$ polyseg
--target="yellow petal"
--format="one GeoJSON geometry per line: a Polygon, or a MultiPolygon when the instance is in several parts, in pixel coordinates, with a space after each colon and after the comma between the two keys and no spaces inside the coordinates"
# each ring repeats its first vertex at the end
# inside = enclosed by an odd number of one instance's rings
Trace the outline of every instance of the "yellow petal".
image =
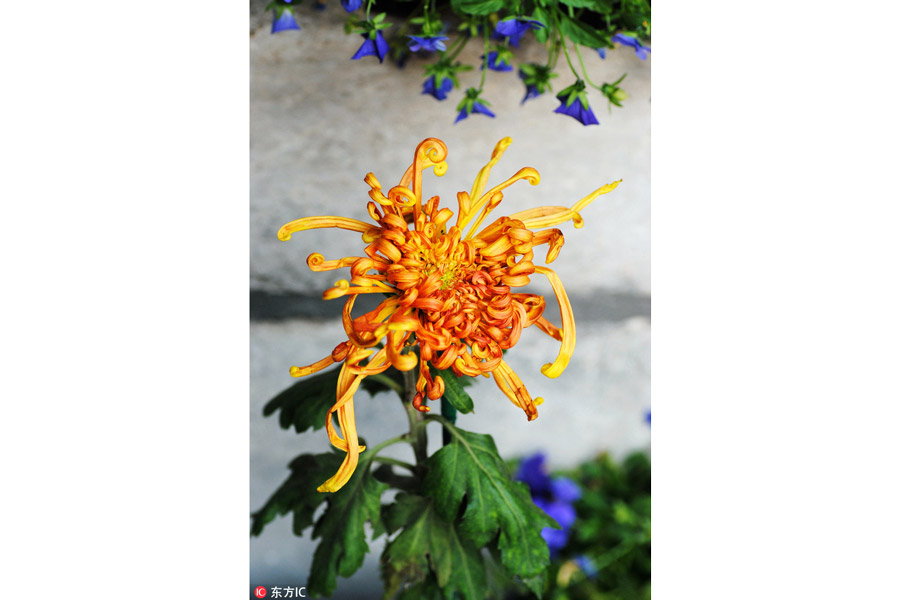
{"type": "Polygon", "coordinates": [[[374,227],[374,226],[355,219],[335,216],[318,216],[316,217],[307,217],[295,220],[288,223],[281,227],[278,233],[278,238],[283,241],[287,241],[291,238],[291,234],[300,231],[319,228],[337,228],[365,233],[374,227]]]}
{"type": "Polygon", "coordinates": [[[508,137],[503,137],[496,145],[492,152],[491,158],[487,164],[479,171],[473,184],[472,190],[468,197],[474,201],[480,198],[485,187],[492,168],[499,160],[507,148],[512,143],[512,139],[508,137]]]}
{"type": "Polygon", "coordinates": [[[510,215],[510,217],[522,220],[529,229],[551,227],[572,220],[578,229],[584,224],[579,212],[599,196],[614,190],[622,180],[613,182],[605,185],[592,192],[577,202],[570,208],[554,206],[531,209],[510,215]]]}
{"type": "Polygon", "coordinates": [[[552,363],[544,365],[541,370],[544,375],[551,378],[556,378],[564,371],[573,353],[575,344],[575,324],[571,306],[561,281],[554,271],[546,267],[536,266],[535,272],[545,274],[553,289],[560,307],[562,327],[560,329],[562,337],[560,350],[556,360],[552,363]]]}

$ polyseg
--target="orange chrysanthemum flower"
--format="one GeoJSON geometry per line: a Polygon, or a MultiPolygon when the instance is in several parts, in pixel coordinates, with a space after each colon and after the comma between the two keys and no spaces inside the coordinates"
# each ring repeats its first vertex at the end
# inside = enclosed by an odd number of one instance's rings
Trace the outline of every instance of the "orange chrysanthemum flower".
{"type": "Polygon", "coordinates": [[[328,260],[314,252],[306,261],[314,272],[350,267],[351,280],[340,280],[323,294],[324,300],[348,296],[343,312],[343,323],[348,339],[337,345],[330,355],[309,366],[290,368],[294,377],[311,374],[337,362],[343,362],[338,381],[336,400],[325,420],[330,443],[348,454],[337,473],[319,487],[319,491],[337,491],[350,479],[363,447],[358,444],[352,398],[364,378],[392,367],[405,372],[419,366],[414,407],[429,412],[424,399],[437,400],[445,393],[443,377],[431,373],[429,366],[463,376],[492,375],[499,389],[533,421],[542,398],[532,399],[519,377],[503,359],[503,351],[516,345],[524,328],[534,325],[562,343],[557,359],[540,369],[547,377],[559,377],[568,363],[575,345],[575,326],[571,307],[561,281],[551,269],[533,264],[535,246],[547,245],[546,264],[555,260],[564,242],[562,231],[551,227],[572,220],[576,228],[584,226],[579,211],[600,195],[613,190],[619,182],[609,183],[581,199],[573,207],[549,206],[526,210],[482,224],[503,198],[502,190],[523,179],[537,186],[540,174],[527,166],[505,181],[484,192],[490,172],[512,140],[504,137],[496,146],[487,165],[480,170],[470,193],[457,193],[459,210],[452,225],[453,211],[439,207],[438,195],[422,202],[422,173],[431,166],[438,177],[445,173],[447,149],[442,141],[429,137],[418,145],[413,162],[398,183],[385,194],[372,172],[364,180],[371,188],[368,212],[375,225],[348,218],[329,216],[300,218],[285,225],[277,232],[280,240],[289,240],[292,233],[309,229],[334,227],[362,233],[365,256],[328,260]],[[546,302],[541,295],[513,292],[526,284],[535,272],[547,276],[560,306],[561,328],[556,327],[543,317],[546,302]],[[357,294],[376,293],[389,295],[375,310],[354,318],[351,313],[357,294]],[[343,437],[334,429],[332,415],[336,413],[343,437]]]}

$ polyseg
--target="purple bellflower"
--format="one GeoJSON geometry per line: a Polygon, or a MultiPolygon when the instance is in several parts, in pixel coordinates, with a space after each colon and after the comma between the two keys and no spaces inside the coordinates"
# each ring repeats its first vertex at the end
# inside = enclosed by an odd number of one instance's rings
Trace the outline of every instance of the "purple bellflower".
{"type": "Polygon", "coordinates": [[[497,23],[494,34],[494,39],[508,38],[509,44],[514,47],[518,47],[520,39],[530,30],[544,28],[544,24],[538,20],[519,17],[510,17],[502,20],[497,23]]]}
{"type": "Polygon", "coordinates": [[[637,56],[642,60],[645,60],[651,51],[650,47],[643,46],[636,38],[619,33],[612,36],[611,41],[634,48],[637,56]]]}
{"type": "Polygon", "coordinates": [[[601,48],[597,48],[598,55],[599,55],[601,59],[605,59],[606,57],[606,48],[604,47],[599,47],[601,48]]]}
{"type": "Polygon", "coordinates": [[[454,122],[454,124],[468,117],[469,114],[477,113],[486,115],[494,119],[495,115],[483,104],[477,101],[472,104],[471,110],[470,108],[463,106],[454,122]]]}
{"type": "Polygon", "coordinates": [[[466,91],[466,95],[457,107],[459,113],[454,123],[457,123],[474,113],[483,114],[492,118],[496,116],[487,106],[487,104],[479,99],[480,90],[474,88],[470,88],[466,91]]]}
{"type": "Polygon", "coordinates": [[[443,41],[450,39],[445,36],[425,36],[423,37],[410,35],[409,49],[413,52],[416,52],[422,50],[431,52],[440,51],[446,51],[446,46],[443,41]]]}
{"type": "Polygon", "coordinates": [[[300,27],[295,18],[292,7],[284,5],[289,4],[292,0],[284,0],[285,3],[276,2],[274,1],[269,4],[267,8],[272,8],[274,15],[271,33],[273,34],[282,31],[294,29],[299,31],[300,27]]]}
{"type": "Polygon", "coordinates": [[[362,4],[362,0],[341,0],[341,4],[346,12],[351,13],[359,9],[362,4]]]}
{"type": "Polygon", "coordinates": [[[587,100],[584,81],[578,79],[574,84],[561,91],[557,96],[561,103],[554,112],[570,116],[576,119],[584,125],[599,125],[599,122],[591,110],[587,100]]]}
{"type": "Polygon", "coordinates": [[[365,56],[376,56],[382,63],[389,50],[389,46],[382,35],[381,31],[376,31],[376,35],[374,40],[366,33],[361,34],[365,41],[358,50],[352,57],[353,61],[359,59],[365,56]]]}
{"type": "MultiPolygon", "coordinates": [[[[510,57],[505,54],[501,55],[498,51],[490,51],[487,55],[487,65],[488,69],[500,72],[512,71],[513,67],[510,63],[510,57]]],[[[484,55],[480,58],[484,59],[484,55]]],[[[482,64],[482,71],[484,67],[482,64]]]]}
{"type": "Polygon", "coordinates": [[[423,94],[429,94],[438,100],[443,100],[447,98],[447,94],[453,89],[454,85],[452,80],[448,77],[442,77],[440,84],[436,84],[436,76],[433,75],[423,82],[423,94]]]}
{"type": "Polygon", "coordinates": [[[567,106],[565,99],[560,98],[561,102],[560,106],[553,112],[566,115],[573,117],[584,125],[599,125],[599,123],[589,106],[587,106],[578,99],[577,99],[567,106]]]}

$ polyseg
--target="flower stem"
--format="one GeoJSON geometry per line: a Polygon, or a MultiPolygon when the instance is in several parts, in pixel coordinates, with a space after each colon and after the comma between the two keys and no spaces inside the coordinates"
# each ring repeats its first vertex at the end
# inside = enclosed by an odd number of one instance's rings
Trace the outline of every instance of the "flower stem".
{"type": "Polygon", "coordinates": [[[405,468],[411,471],[415,471],[415,465],[401,460],[389,457],[377,457],[372,460],[380,463],[389,464],[405,468]]]}
{"type": "Polygon", "coordinates": [[[422,413],[414,408],[412,403],[416,394],[415,383],[415,375],[413,370],[403,372],[404,380],[404,393],[403,402],[408,414],[410,428],[409,435],[412,444],[417,465],[421,465],[425,463],[427,459],[427,432],[420,425],[424,417],[422,413]]]}
{"type": "MultiPolygon", "coordinates": [[[[441,409],[441,414],[446,420],[452,424],[455,424],[457,417],[457,411],[453,405],[443,396],[440,403],[441,409]]],[[[451,440],[450,432],[445,429],[442,433],[442,442],[444,446],[448,445],[451,440]]]]}
{"type": "Polygon", "coordinates": [[[601,87],[592,82],[588,74],[579,46],[575,43],[575,48],[584,77],[586,82],[597,90],[601,90],[601,87]]]}
{"type": "Polygon", "coordinates": [[[483,22],[484,49],[483,50],[484,54],[482,66],[481,79],[479,87],[479,92],[483,90],[488,67],[489,36],[487,24],[488,22],[486,17],[483,22]]]}
{"type": "Polygon", "coordinates": [[[369,375],[368,378],[379,382],[393,390],[403,399],[404,397],[404,387],[390,377],[382,373],[369,375]]]}

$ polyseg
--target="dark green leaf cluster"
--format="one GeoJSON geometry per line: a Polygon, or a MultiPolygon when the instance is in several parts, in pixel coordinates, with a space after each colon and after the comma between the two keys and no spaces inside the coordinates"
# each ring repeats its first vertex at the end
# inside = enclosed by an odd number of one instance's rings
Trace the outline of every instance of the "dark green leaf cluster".
{"type": "MultiPolygon", "coordinates": [[[[434,416],[422,418],[412,411],[412,432],[394,440],[414,442],[429,424],[437,422],[449,432],[448,442],[439,450],[416,465],[378,456],[378,451],[392,440],[363,451],[354,474],[343,488],[331,494],[317,492],[316,487],[334,473],[344,457],[340,452],[298,456],[290,465],[291,475],[252,517],[251,535],[259,535],[275,517],[293,514],[293,531],[298,536],[311,526],[313,539],[321,540],[315,552],[307,585],[312,596],[327,596],[335,592],[338,576],[348,577],[359,569],[369,549],[365,528],[370,527],[372,540],[386,532],[390,537],[381,559],[386,598],[482,600],[501,596],[514,581],[540,592],[550,553],[539,531],[557,524],[533,504],[526,485],[512,480],[508,465],[501,459],[491,436],[463,431],[446,419],[434,416]],[[391,502],[383,502],[390,487],[401,491],[391,502]],[[328,508],[315,519],[323,502],[328,508]],[[406,469],[408,473],[395,472],[394,468],[406,469]]],[[[302,379],[265,406],[267,416],[279,411],[283,428],[293,427],[299,432],[319,427],[329,404],[334,401],[336,370],[302,379]]],[[[465,389],[470,379],[457,377],[451,372],[439,372],[445,382],[447,402],[461,412],[471,412],[474,404],[465,389]]],[[[389,372],[367,378],[370,394],[389,389],[403,391],[402,374],[389,372]]]]}

